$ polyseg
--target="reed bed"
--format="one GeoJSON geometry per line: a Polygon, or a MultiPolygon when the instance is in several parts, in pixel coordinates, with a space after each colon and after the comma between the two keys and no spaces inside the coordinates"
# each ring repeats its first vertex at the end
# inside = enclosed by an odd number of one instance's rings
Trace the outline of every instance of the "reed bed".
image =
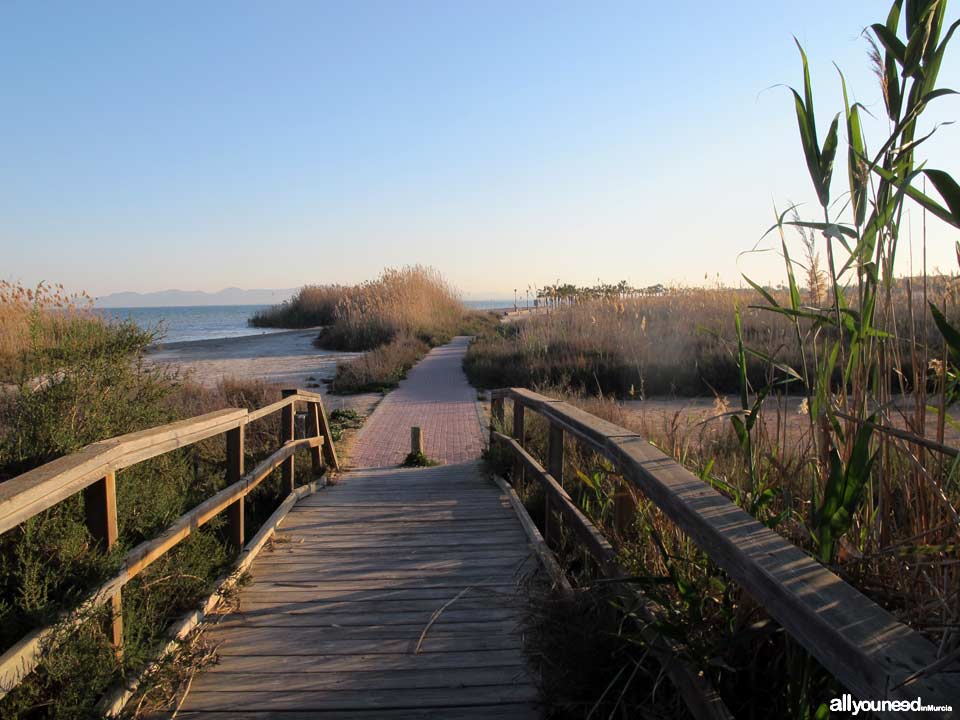
{"type": "Polygon", "coordinates": [[[293,298],[257,312],[247,321],[252,327],[262,327],[305,328],[330,325],[335,321],[337,305],[354,289],[350,286],[335,285],[308,285],[301,288],[293,298]]]}

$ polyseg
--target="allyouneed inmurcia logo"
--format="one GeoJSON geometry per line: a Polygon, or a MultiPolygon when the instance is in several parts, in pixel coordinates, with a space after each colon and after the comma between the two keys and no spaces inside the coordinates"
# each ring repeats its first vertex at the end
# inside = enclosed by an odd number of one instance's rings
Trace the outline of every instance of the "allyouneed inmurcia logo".
{"type": "Polygon", "coordinates": [[[952,706],[946,705],[929,705],[924,703],[920,697],[913,700],[854,700],[849,693],[831,700],[829,708],[831,712],[848,712],[855,716],[860,713],[893,712],[952,712],[952,706]]]}

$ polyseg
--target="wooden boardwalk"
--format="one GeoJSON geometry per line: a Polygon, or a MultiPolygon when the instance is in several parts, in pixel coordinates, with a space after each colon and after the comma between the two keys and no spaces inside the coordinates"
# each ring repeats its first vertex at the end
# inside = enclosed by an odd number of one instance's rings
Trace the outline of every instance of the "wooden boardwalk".
{"type": "Polygon", "coordinates": [[[519,625],[522,598],[516,593],[519,580],[535,568],[524,531],[506,496],[472,462],[425,469],[382,469],[346,473],[338,483],[300,502],[283,521],[271,549],[262,553],[252,565],[253,581],[240,592],[240,608],[206,632],[218,647],[219,663],[196,677],[177,717],[215,713],[232,718],[538,718],[537,692],[526,668],[519,625]]]}

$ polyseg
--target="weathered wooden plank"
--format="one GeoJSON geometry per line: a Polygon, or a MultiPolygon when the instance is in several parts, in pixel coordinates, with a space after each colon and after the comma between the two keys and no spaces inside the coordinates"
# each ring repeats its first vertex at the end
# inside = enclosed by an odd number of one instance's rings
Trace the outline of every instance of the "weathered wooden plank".
{"type": "MultiPolygon", "coordinates": [[[[421,587],[413,587],[407,584],[360,589],[352,588],[345,591],[327,586],[323,588],[303,587],[296,584],[277,585],[272,583],[260,583],[254,582],[244,588],[241,600],[287,602],[368,602],[411,601],[431,599],[452,600],[465,586],[432,585],[421,587]]],[[[469,592],[471,596],[489,597],[492,602],[499,602],[506,598],[514,599],[517,595],[517,585],[513,581],[506,583],[486,583],[482,586],[472,585],[469,592]]]]}
{"type": "MultiPolygon", "coordinates": [[[[442,604],[435,603],[416,611],[388,611],[389,603],[363,610],[355,606],[352,612],[331,612],[313,608],[310,612],[287,610],[280,604],[259,603],[258,609],[252,608],[249,603],[244,603],[239,611],[217,625],[223,629],[235,627],[332,627],[403,626],[414,626],[422,630],[442,604]]],[[[462,607],[458,604],[445,610],[437,617],[433,627],[451,624],[517,621],[518,614],[516,606],[488,607],[475,605],[462,607]]]]}
{"type": "MultiPolygon", "coordinates": [[[[190,712],[181,710],[177,714],[177,718],[196,718],[204,716],[228,717],[232,720],[312,720],[319,718],[329,718],[339,720],[540,720],[542,716],[541,706],[534,702],[504,703],[479,707],[449,706],[435,706],[427,708],[381,708],[374,710],[355,710],[255,711],[231,710],[220,713],[213,711],[190,712]]],[[[149,720],[169,719],[169,715],[163,716],[149,716],[149,720]]]]}
{"type": "Polygon", "coordinates": [[[247,691],[261,692],[284,692],[297,693],[307,691],[332,690],[357,690],[362,683],[362,690],[387,690],[461,688],[491,685],[529,684],[533,681],[523,664],[495,667],[427,669],[416,668],[384,670],[376,669],[359,673],[353,672],[305,673],[299,675],[253,672],[234,672],[217,668],[196,678],[192,686],[192,692],[233,692],[240,688],[247,691]]]}
{"type": "Polygon", "coordinates": [[[528,553],[516,553],[512,554],[479,559],[463,557],[402,560],[372,554],[362,559],[355,557],[342,558],[335,555],[321,554],[292,558],[285,562],[275,562],[274,557],[264,558],[258,565],[259,570],[274,569],[279,571],[287,569],[307,569],[325,573],[334,572],[353,574],[364,572],[397,570],[405,572],[452,572],[469,570],[499,568],[514,568],[530,561],[532,556],[528,553]]]}
{"type": "Polygon", "coordinates": [[[330,551],[343,549],[362,548],[382,548],[386,553],[392,548],[411,548],[437,546],[446,546],[501,545],[505,543],[523,542],[525,536],[521,530],[507,534],[502,532],[489,535],[480,535],[466,531],[459,533],[437,533],[426,537],[422,534],[370,535],[359,535],[340,537],[333,537],[324,533],[313,533],[277,534],[281,539],[305,545],[318,545],[330,551]]]}
{"type": "Polygon", "coordinates": [[[525,666],[526,658],[519,647],[502,650],[476,650],[461,652],[426,652],[419,655],[405,652],[394,653],[356,654],[270,655],[263,653],[247,656],[231,656],[215,667],[218,672],[258,673],[264,675],[276,674],[283,676],[305,675],[314,676],[329,673],[355,673],[361,681],[362,674],[373,669],[380,672],[390,671],[431,670],[525,666]]]}
{"type": "MultiPolygon", "coordinates": [[[[362,617],[372,612],[377,612],[385,616],[413,613],[431,613],[441,608],[446,602],[454,599],[458,593],[449,593],[437,596],[396,598],[392,597],[365,599],[315,599],[292,600],[286,594],[256,597],[246,593],[241,597],[239,613],[243,614],[269,611],[279,614],[319,615],[325,617],[341,616],[348,617],[353,616],[362,617]]],[[[506,610],[514,612],[523,607],[528,600],[518,593],[514,596],[500,596],[470,592],[456,599],[455,603],[442,614],[440,618],[445,618],[449,612],[455,613],[466,610],[487,610],[496,613],[506,610]]]]}
{"type": "Polygon", "coordinates": [[[473,570],[449,571],[416,571],[408,572],[400,571],[378,570],[368,572],[344,573],[337,571],[326,572],[312,568],[299,568],[270,570],[258,567],[253,570],[251,574],[256,581],[278,584],[296,584],[307,583],[314,585],[361,587],[394,583],[421,586],[422,584],[471,586],[476,583],[487,584],[494,582],[504,584],[513,580],[518,581],[531,571],[532,567],[527,565],[520,567],[501,567],[473,570]]]}
{"type": "MultiPolygon", "coordinates": [[[[499,544],[476,546],[465,546],[458,551],[457,557],[480,560],[490,557],[522,557],[526,548],[508,541],[499,544]]],[[[450,557],[449,550],[441,546],[424,545],[412,547],[391,549],[391,556],[399,562],[421,559],[425,560],[450,557]]],[[[274,543],[265,557],[270,563],[287,561],[301,556],[300,546],[308,542],[289,542],[281,538],[279,542],[274,543]]],[[[344,548],[331,552],[327,552],[325,556],[346,562],[352,560],[363,560],[369,557],[369,550],[362,548],[344,548]]]]}
{"type": "MultiPolygon", "coordinates": [[[[219,624],[206,631],[207,636],[215,643],[222,642],[231,646],[257,644],[288,652],[292,649],[306,649],[315,643],[409,640],[417,643],[425,627],[414,625],[399,625],[332,627],[268,625],[236,625],[223,627],[219,624]]],[[[493,620],[488,622],[433,625],[424,641],[423,651],[431,650],[426,641],[451,639],[508,638],[519,648],[520,644],[516,620],[493,620]]]]}
{"type": "MultiPolygon", "coordinates": [[[[224,657],[240,655],[244,656],[284,654],[289,655],[346,655],[415,654],[418,638],[411,639],[383,638],[326,640],[305,636],[301,629],[294,629],[281,645],[268,640],[269,636],[276,635],[276,630],[271,628],[243,638],[231,637],[218,647],[218,654],[224,657]]],[[[519,638],[511,635],[496,635],[449,637],[436,636],[431,633],[425,640],[422,649],[422,653],[459,653],[492,650],[514,650],[520,647],[519,638]]]]}
{"type": "Polygon", "coordinates": [[[266,692],[239,690],[229,693],[192,691],[190,695],[190,708],[196,711],[270,710],[277,711],[296,709],[305,710],[367,710],[397,708],[417,708],[498,705],[509,702],[533,702],[537,700],[537,690],[530,684],[505,684],[496,686],[422,689],[394,689],[382,691],[365,689],[334,691],[266,692]]]}

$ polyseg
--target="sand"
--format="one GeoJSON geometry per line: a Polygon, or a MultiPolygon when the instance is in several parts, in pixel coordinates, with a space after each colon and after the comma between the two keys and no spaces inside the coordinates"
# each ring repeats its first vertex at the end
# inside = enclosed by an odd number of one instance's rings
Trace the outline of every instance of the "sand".
{"type": "Polygon", "coordinates": [[[346,407],[355,409],[366,415],[381,398],[379,392],[347,396],[329,395],[325,381],[333,377],[337,362],[354,358],[359,354],[321,350],[311,343],[318,333],[318,328],[251,335],[239,337],[160,344],[151,349],[147,355],[147,363],[176,365],[195,382],[208,387],[216,386],[223,378],[239,378],[258,379],[287,388],[307,389],[322,394],[327,411],[346,407]]]}

